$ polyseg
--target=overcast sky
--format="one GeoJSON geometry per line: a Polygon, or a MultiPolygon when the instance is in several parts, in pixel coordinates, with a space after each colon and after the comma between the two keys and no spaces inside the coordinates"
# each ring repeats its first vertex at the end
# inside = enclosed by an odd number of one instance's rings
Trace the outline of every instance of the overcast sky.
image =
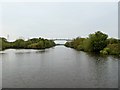
{"type": "Polygon", "coordinates": [[[107,34],[111,37],[117,38],[118,36],[118,7],[117,2],[91,2],[37,2],[39,3],[35,2],[28,3],[30,2],[24,3],[14,3],[10,2],[12,3],[6,3],[2,4],[2,26],[0,36],[8,37],[6,36],[9,35],[9,40],[14,40],[20,37],[24,37],[26,39],[34,37],[53,38],[74,38],[78,36],[85,37],[89,36],[87,35],[89,34],[98,31],[98,30],[103,32],[107,34]]]}

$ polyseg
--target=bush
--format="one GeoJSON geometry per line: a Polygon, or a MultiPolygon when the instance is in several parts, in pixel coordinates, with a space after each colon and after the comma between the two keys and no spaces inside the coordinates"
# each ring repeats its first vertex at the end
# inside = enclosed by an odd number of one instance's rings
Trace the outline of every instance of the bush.
{"type": "Polygon", "coordinates": [[[106,42],[108,35],[105,34],[99,31],[98,31],[96,32],[94,33],[96,34],[90,34],[89,37],[89,43],[88,47],[90,48],[90,51],[95,52],[99,52],[99,51],[104,49],[107,45],[107,40],[106,42]]]}
{"type": "Polygon", "coordinates": [[[104,55],[108,55],[108,52],[104,50],[102,50],[101,49],[100,54],[104,55]]]}
{"type": "Polygon", "coordinates": [[[81,38],[77,37],[77,38],[72,40],[71,42],[67,42],[65,45],[65,46],[73,48],[79,50],[89,51],[92,52],[99,52],[99,51],[104,49],[107,45],[107,40],[106,42],[108,35],[105,34],[99,31],[95,32],[94,34],[90,34],[89,37],[90,38],[81,38]]]}
{"type": "Polygon", "coordinates": [[[104,48],[104,49],[100,51],[100,54],[106,55],[110,53],[110,48],[106,48],[108,47],[104,48]]]}
{"type": "Polygon", "coordinates": [[[78,45],[77,47],[77,51],[78,50],[84,51],[83,45],[78,45]]]}
{"type": "Polygon", "coordinates": [[[13,42],[9,42],[4,38],[0,38],[0,45],[1,43],[0,50],[1,50],[9,48],[17,48],[15,49],[23,48],[21,49],[29,48],[27,49],[32,48],[30,49],[34,48],[32,49],[38,49],[49,48],[55,46],[55,45],[54,41],[41,38],[36,38],[30,39],[26,41],[25,41],[22,39],[17,39],[17,40],[13,42]]]}
{"type": "Polygon", "coordinates": [[[109,52],[111,55],[119,55],[120,53],[120,44],[108,44],[107,47],[108,48],[110,49],[109,52]]]}

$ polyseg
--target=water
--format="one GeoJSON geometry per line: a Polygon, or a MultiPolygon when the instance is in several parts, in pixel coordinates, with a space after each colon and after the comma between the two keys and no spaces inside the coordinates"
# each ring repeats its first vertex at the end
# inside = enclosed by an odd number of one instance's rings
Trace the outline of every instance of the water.
{"type": "Polygon", "coordinates": [[[117,88],[118,86],[118,58],[115,58],[111,56],[105,57],[101,57],[97,55],[94,55],[86,53],[81,51],[77,51],[73,49],[62,46],[56,46],[56,47],[44,50],[37,50],[29,49],[31,50],[19,49],[21,50],[10,49],[0,52],[0,58],[2,55],[2,71],[3,69],[2,76],[2,82],[3,88],[117,88]]]}

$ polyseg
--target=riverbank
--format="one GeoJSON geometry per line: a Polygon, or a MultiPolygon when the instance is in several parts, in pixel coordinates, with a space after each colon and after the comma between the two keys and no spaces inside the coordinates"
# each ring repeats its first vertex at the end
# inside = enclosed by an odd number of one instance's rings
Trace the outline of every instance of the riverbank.
{"type": "Polygon", "coordinates": [[[0,45],[1,43],[0,48],[0,50],[11,49],[43,49],[50,48],[56,45],[54,42],[54,41],[42,38],[35,38],[29,39],[26,41],[22,39],[18,39],[12,42],[8,42],[6,38],[1,37],[0,40],[0,45]]]}
{"type": "Polygon", "coordinates": [[[89,34],[89,37],[88,38],[84,38],[78,37],[74,39],[70,42],[66,42],[65,45],[67,47],[73,48],[79,51],[82,51],[94,53],[98,53],[102,55],[115,55],[119,56],[120,54],[120,40],[113,38],[108,38],[108,35],[103,33],[99,31],[98,31],[93,34],[89,34]]]}

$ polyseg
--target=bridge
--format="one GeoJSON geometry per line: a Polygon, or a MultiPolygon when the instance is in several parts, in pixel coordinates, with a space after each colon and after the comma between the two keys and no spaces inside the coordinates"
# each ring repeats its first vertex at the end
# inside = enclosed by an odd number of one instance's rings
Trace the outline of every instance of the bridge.
{"type": "Polygon", "coordinates": [[[72,41],[72,39],[51,39],[49,40],[58,41],[72,41]]]}

